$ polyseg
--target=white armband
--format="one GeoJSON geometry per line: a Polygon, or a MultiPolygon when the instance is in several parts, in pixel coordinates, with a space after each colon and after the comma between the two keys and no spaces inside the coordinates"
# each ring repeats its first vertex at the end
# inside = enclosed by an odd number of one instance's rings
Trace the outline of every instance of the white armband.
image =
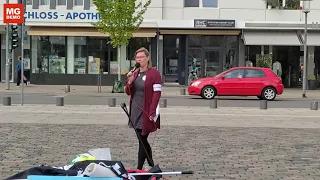
{"type": "Polygon", "coordinates": [[[156,91],[161,91],[161,84],[154,84],[153,86],[153,90],[156,91]]]}

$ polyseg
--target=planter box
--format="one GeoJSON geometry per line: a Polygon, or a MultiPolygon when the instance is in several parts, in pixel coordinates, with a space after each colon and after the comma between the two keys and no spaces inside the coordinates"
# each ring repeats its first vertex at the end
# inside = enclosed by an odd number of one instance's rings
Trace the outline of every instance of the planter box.
{"type": "Polygon", "coordinates": [[[316,90],[317,88],[317,80],[308,80],[308,89],[311,90],[316,90]]]}

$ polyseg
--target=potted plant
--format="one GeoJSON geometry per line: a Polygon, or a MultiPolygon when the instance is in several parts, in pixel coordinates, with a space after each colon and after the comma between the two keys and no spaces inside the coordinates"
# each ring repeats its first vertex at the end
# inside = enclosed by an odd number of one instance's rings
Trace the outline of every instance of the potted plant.
{"type": "Polygon", "coordinates": [[[286,3],[286,7],[284,8],[289,9],[295,10],[298,9],[300,6],[300,0],[287,0],[286,3]]]}
{"type": "Polygon", "coordinates": [[[314,75],[310,75],[309,77],[308,75],[308,89],[311,90],[316,90],[317,88],[317,81],[314,75]]]}
{"type": "Polygon", "coordinates": [[[271,68],[272,64],[272,56],[273,55],[269,54],[264,55],[258,54],[256,56],[256,67],[269,68],[271,68]]]}
{"type": "Polygon", "coordinates": [[[268,9],[277,8],[278,10],[281,5],[279,0],[263,0],[266,2],[268,9]]]}

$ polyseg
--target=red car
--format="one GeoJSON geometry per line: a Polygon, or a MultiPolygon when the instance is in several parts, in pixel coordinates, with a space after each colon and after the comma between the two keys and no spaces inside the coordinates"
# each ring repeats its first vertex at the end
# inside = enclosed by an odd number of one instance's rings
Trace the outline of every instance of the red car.
{"type": "Polygon", "coordinates": [[[214,77],[203,78],[192,81],[188,87],[188,91],[189,95],[196,95],[200,96],[205,99],[212,99],[216,96],[256,96],[260,99],[270,100],[274,100],[277,94],[280,95],[283,93],[284,87],[282,83],[282,79],[275,74],[270,68],[250,67],[235,67],[237,68],[232,68],[214,77]]]}

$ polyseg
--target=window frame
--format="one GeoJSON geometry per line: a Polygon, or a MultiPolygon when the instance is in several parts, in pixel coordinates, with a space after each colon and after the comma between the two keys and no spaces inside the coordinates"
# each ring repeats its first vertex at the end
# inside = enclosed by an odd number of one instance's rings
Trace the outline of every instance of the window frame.
{"type": "Polygon", "coordinates": [[[244,78],[244,75],[245,69],[234,69],[232,70],[231,70],[225,73],[223,76],[225,79],[239,79],[242,78],[240,79],[244,78]],[[228,78],[227,75],[228,74],[236,71],[242,71],[242,77],[239,77],[233,78],[234,77],[228,78]]]}

